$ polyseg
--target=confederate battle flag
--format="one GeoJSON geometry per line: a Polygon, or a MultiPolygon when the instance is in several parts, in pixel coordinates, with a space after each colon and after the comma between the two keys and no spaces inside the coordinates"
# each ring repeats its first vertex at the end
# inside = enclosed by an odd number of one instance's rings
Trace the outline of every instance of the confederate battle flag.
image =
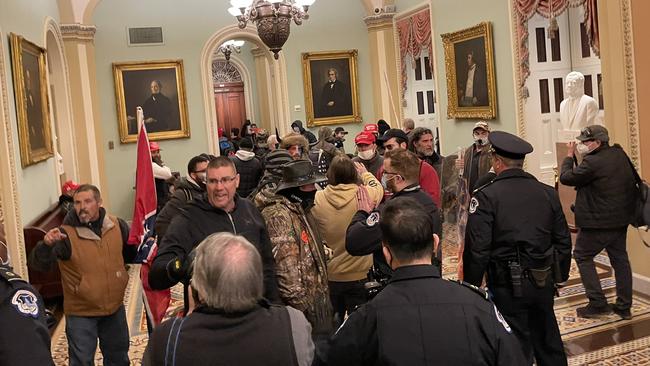
{"type": "Polygon", "coordinates": [[[148,282],[148,274],[151,263],[157,252],[157,245],[154,227],[157,203],[156,193],[149,142],[145,125],[143,121],[142,109],[137,107],[138,123],[140,127],[137,146],[136,190],[133,217],[128,240],[130,245],[139,245],[136,262],[142,263],[140,275],[143,287],[148,318],[156,325],[160,323],[170,302],[170,290],[155,291],[150,288],[148,282]]]}

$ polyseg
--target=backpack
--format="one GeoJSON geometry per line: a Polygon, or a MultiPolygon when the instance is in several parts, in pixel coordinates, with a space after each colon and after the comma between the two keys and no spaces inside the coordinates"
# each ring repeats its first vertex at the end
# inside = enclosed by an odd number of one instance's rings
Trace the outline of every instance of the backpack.
{"type": "Polygon", "coordinates": [[[640,177],[629,157],[626,155],[628,161],[633,173],[638,191],[637,200],[635,204],[635,212],[634,221],[630,224],[636,228],[650,225],[650,201],[647,199],[650,192],[650,188],[647,183],[640,177]]]}
{"type": "Polygon", "coordinates": [[[221,140],[219,143],[220,152],[222,156],[227,156],[231,155],[230,152],[235,151],[234,146],[230,141],[226,140],[221,140]]]}

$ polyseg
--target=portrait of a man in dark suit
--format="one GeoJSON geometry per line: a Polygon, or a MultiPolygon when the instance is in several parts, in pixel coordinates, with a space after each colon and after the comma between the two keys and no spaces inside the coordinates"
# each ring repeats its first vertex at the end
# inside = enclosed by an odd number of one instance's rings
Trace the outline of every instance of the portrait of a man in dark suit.
{"type": "MultiPolygon", "coordinates": [[[[25,101],[27,116],[27,122],[30,147],[33,150],[45,148],[45,140],[44,133],[42,104],[39,81],[38,80],[38,60],[35,60],[36,69],[32,71],[29,67],[30,62],[25,62],[24,74],[25,86],[25,101]],[[37,78],[32,78],[32,72],[34,72],[37,78]]],[[[24,60],[28,58],[27,56],[24,60]]]]}
{"type": "Polygon", "coordinates": [[[154,132],[168,131],[170,126],[170,122],[173,116],[172,115],[173,106],[169,98],[162,93],[162,83],[158,80],[153,80],[150,84],[151,94],[145,101],[143,105],[144,121],[147,127],[147,131],[154,132]]]}
{"type": "Polygon", "coordinates": [[[311,61],[311,82],[313,99],[314,115],[315,118],[323,118],[345,116],[353,114],[349,64],[347,59],[329,59],[325,60],[315,60],[311,61]]]}
{"type": "Polygon", "coordinates": [[[323,86],[320,101],[321,112],[319,116],[326,117],[348,115],[352,114],[350,88],[347,84],[338,79],[338,71],[334,68],[327,69],[328,81],[323,86]]]}

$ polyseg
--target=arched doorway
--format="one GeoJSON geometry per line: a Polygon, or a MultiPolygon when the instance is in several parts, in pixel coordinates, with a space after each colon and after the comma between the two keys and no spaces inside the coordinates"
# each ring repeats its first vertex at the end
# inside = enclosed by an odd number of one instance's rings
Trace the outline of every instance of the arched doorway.
{"type": "MultiPolygon", "coordinates": [[[[243,40],[256,46],[253,52],[256,75],[256,86],[260,115],[256,118],[262,123],[257,125],[275,131],[276,127],[280,135],[288,133],[290,116],[285,57],[281,52],[279,60],[275,60],[272,54],[261,41],[257,34],[256,28],[252,26],[241,29],[235,24],[221,29],[211,36],[203,48],[201,62],[205,115],[209,151],[214,154],[218,154],[219,150],[217,134],[218,121],[212,76],[212,63],[215,52],[224,42],[233,39],[243,40]]],[[[231,55],[231,62],[237,63],[237,58],[231,55]]],[[[242,77],[247,73],[243,72],[242,77]]]]}
{"type": "Polygon", "coordinates": [[[50,101],[50,112],[52,124],[51,128],[53,132],[53,143],[56,161],[55,168],[57,175],[57,187],[67,180],[78,180],[77,155],[74,140],[73,118],[71,112],[71,100],[69,88],[68,69],[64,51],[63,40],[59,26],[53,18],[47,18],[46,23],[46,31],[45,42],[47,53],[48,82],[50,101]]]}
{"type": "Polygon", "coordinates": [[[234,65],[234,63],[220,59],[215,59],[212,64],[212,71],[214,98],[217,115],[217,125],[225,131],[226,136],[228,137],[233,128],[240,128],[246,119],[250,119],[255,120],[254,115],[250,112],[252,103],[246,97],[246,89],[251,87],[250,83],[245,83],[239,68],[234,65]]]}

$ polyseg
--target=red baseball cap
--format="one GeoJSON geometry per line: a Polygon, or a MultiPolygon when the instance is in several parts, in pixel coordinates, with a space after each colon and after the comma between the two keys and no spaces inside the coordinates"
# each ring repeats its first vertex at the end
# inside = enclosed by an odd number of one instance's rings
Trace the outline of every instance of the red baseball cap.
{"type": "Polygon", "coordinates": [[[149,147],[150,151],[159,151],[160,149],[159,143],[151,141],[153,142],[149,142],[149,147]]]}
{"type": "Polygon", "coordinates": [[[355,143],[356,145],[360,144],[364,144],[368,145],[373,144],[376,142],[376,138],[374,134],[370,132],[365,131],[361,131],[355,138],[355,143]]]}
{"type": "Polygon", "coordinates": [[[71,180],[68,180],[62,185],[61,189],[62,193],[66,193],[70,191],[76,191],[79,187],[80,185],[75,182],[71,180]]]}
{"type": "Polygon", "coordinates": [[[377,124],[366,124],[363,129],[363,132],[368,132],[376,134],[380,133],[379,132],[377,124]]]}

